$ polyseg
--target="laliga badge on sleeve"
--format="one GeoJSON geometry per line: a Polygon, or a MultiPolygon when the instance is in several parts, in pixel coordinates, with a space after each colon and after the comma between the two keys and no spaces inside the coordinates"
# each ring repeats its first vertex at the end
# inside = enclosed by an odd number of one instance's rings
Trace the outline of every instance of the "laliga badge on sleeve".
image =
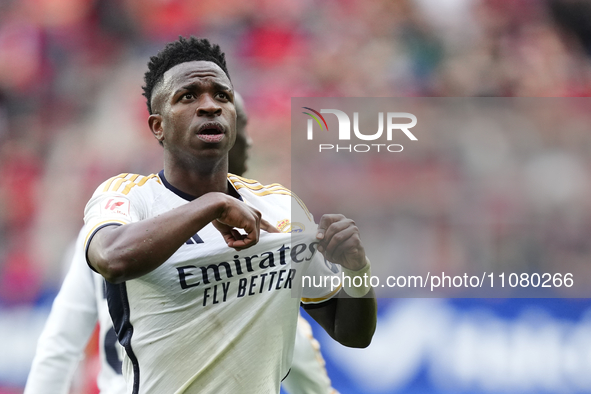
{"type": "Polygon", "coordinates": [[[100,204],[101,208],[101,217],[107,218],[105,217],[121,216],[129,220],[131,219],[130,212],[130,202],[127,198],[123,197],[107,197],[102,200],[100,204]]]}

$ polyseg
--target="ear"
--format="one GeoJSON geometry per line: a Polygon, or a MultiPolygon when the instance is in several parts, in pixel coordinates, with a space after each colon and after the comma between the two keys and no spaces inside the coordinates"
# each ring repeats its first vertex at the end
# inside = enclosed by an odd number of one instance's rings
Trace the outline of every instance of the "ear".
{"type": "Polygon", "coordinates": [[[158,114],[153,114],[149,116],[148,121],[149,126],[156,139],[161,143],[163,142],[164,138],[163,130],[162,125],[162,116],[158,114]]]}

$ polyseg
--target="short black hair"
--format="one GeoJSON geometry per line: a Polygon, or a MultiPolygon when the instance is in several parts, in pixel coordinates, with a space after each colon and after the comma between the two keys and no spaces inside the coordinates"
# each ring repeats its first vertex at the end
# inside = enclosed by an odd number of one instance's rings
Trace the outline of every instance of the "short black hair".
{"type": "Polygon", "coordinates": [[[179,64],[192,61],[210,61],[216,64],[225,72],[226,76],[230,79],[226,64],[225,55],[217,44],[212,45],[207,39],[200,39],[192,36],[187,39],[180,35],[178,40],[167,44],[157,55],[151,57],[148,63],[148,70],[144,75],[145,86],[142,87],[143,93],[147,100],[148,113],[152,114],[151,100],[154,87],[162,80],[164,73],[173,67],[179,64]]]}

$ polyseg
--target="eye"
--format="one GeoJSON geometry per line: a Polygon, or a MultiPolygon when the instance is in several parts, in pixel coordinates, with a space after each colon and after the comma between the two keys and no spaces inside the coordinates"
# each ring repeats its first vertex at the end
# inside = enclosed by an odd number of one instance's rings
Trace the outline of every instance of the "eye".
{"type": "Polygon", "coordinates": [[[186,100],[190,100],[196,97],[195,96],[193,93],[185,93],[181,98],[181,99],[186,100]]]}
{"type": "Polygon", "coordinates": [[[217,95],[218,98],[225,100],[229,100],[230,98],[228,93],[224,92],[218,92],[217,95]]]}

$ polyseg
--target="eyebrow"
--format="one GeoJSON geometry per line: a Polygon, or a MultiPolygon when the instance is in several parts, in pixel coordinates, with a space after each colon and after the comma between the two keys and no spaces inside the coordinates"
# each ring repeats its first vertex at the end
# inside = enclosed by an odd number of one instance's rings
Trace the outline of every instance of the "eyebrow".
{"type": "MultiPolygon", "coordinates": [[[[199,83],[195,82],[194,82],[187,85],[181,87],[174,92],[174,96],[181,92],[186,90],[189,91],[194,90],[198,87],[199,83]]],[[[213,86],[216,90],[220,90],[230,92],[233,90],[228,86],[224,84],[217,82],[211,82],[213,86]]]]}

